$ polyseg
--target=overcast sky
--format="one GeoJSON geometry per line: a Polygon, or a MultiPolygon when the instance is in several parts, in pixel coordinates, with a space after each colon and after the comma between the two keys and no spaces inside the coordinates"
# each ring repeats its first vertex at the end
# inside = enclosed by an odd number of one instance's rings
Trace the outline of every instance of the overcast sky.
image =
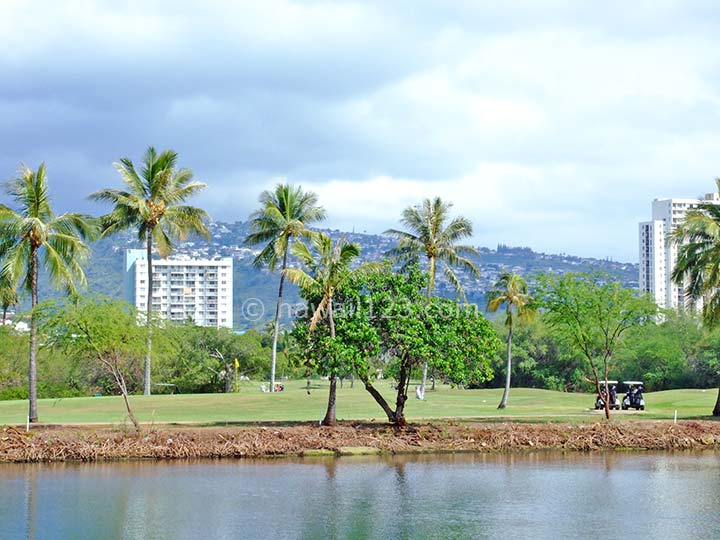
{"type": "Polygon", "coordinates": [[[124,156],[138,161],[147,145],[173,149],[209,188],[194,201],[222,221],[244,220],[256,205],[258,193],[284,180],[315,190],[329,212],[329,227],[377,233],[395,225],[402,208],[436,194],[455,203],[454,211],[473,219],[478,245],[511,244],[546,251],[637,261],[637,222],[648,218],[653,197],[692,197],[711,190],[720,171],[720,3],[659,0],[626,2],[532,1],[435,1],[321,2],[206,0],[202,2],[160,1],[0,0],[0,178],[12,178],[21,161],[33,167],[46,160],[56,209],[101,213],[105,208],[86,201],[85,195],[102,187],[121,187],[111,163],[124,156]]]}

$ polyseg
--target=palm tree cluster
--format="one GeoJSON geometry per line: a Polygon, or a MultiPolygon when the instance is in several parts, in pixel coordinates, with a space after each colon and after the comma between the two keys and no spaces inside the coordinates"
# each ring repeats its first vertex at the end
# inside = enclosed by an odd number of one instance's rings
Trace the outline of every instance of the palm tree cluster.
{"type": "MultiPolygon", "coordinates": [[[[170,149],[160,152],[149,146],[138,167],[127,157],[114,163],[123,185],[119,188],[104,188],[88,196],[92,200],[111,205],[109,212],[99,217],[70,212],[57,215],[52,209],[46,164],[42,163],[35,170],[23,166],[16,177],[4,186],[12,205],[0,204],[0,301],[4,325],[10,308],[17,305],[23,292],[31,297],[28,370],[29,422],[37,422],[38,282],[40,271],[46,272],[52,284],[73,296],[87,283],[83,267],[90,254],[89,242],[130,229],[145,246],[147,262],[146,339],[143,386],[145,395],[152,393],[152,357],[153,253],[166,259],[189,234],[209,238],[208,215],[203,209],[186,204],[207,185],[195,180],[192,170],[178,167],[178,154],[170,149]]],[[[281,331],[281,309],[286,279],[319,301],[309,321],[310,332],[323,324],[331,341],[336,338],[333,310],[335,298],[350,279],[373,268],[371,264],[354,267],[361,247],[342,238],[334,243],[328,235],[310,228],[324,220],[327,214],[315,193],[290,184],[279,184],[272,190],[264,191],[259,198],[260,207],[250,216],[251,231],[244,243],[261,248],[253,264],[280,272],[277,303],[273,321],[270,366],[270,390],[275,392],[278,339],[281,331]]],[[[427,269],[427,298],[435,295],[438,269],[462,301],[467,302],[458,271],[477,277],[480,273],[474,259],[480,255],[474,247],[461,243],[473,235],[472,223],[464,216],[451,216],[452,204],[436,197],[406,208],[401,215],[402,228],[384,232],[398,241],[396,247],[386,253],[400,266],[423,262],[427,269]]],[[[708,201],[689,212],[669,237],[678,247],[677,263],[672,276],[690,300],[701,305],[705,324],[712,326],[720,324],[720,205],[708,201]]],[[[511,384],[513,335],[517,325],[532,318],[536,309],[526,281],[519,275],[503,271],[489,295],[486,310],[496,312],[504,306],[507,335],[507,356],[504,392],[498,409],[508,405],[511,384]]],[[[330,370],[328,404],[323,424],[335,424],[337,374],[330,370]]],[[[428,365],[425,358],[419,397],[424,396],[428,365]]],[[[720,391],[713,415],[720,416],[720,391]]]]}
{"type": "MultiPolygon", "coordinates": [[[[325,210],[317,205],[317,195],[305,192],[301,188],[281,184],[273,192],[267,191],[260,196],[261,208],[251,216],[252,232],[245,241],[249,245],[265,244],[254,263],[274,270],[281,263],[279,294],[273,326],[273,353],[271,375],[271,390],[275,387],[275,362],[277,337],[280,325],[279,317],[285,277],[303,289],[311,291],[310,295],[320,299],[310,321],[310,331],[324,320],[329,328],[330,340],[335,338],[335,330],[332,312],[334,295],[353,274],[370,270],[373,266],[368,264],[351,271],[352,262],[360,253],[360,247],[341,238],[334,246],[328,235],[309,229],[309,225],[325,218],[325,210]],[[295,256],[303,268],[288,268],[288,254],[295,256]]],[[[458,244],[459,240],[472,236],[472,226],[469,220],[463,217],[450,218],[451,204],[436,198],[426,200],[419,206],[408,207],[403,213],[401,221],[409,231],[390,230],[385,233],[398,239],[398,246],[387,254],[406,264],[414,262],[423,254],[429,262],[429,276],[428,297],[433,293],[438,263],[443,265],[445,276],[464,300],[465,295],[455,270],[459,266],[474,275],[479,275],[478,267],[467,256],[479,254],[474,247],[458,244]]],[[[335,424],[336,374],[330,372],[328,407],[322,423],[329,426],[335,424]]],[[[423,368],[422,393],[427,381],[427,360],[423,368]]]]}
{"type": "MultiPolygon", "coordinates": [[[[31,296],[28,377],[29,412],[28,422],[38,422],[37,404],[38,300],[38,280],[41,269],[46,270],[52,284],[59,288],[64,288],[69,295],[74,295],[87,283],[83,267],[91,252],[86,242],[127,229],[136,230],[138,239],[146,243],[148,266],[148,283],[152,285],[152,259],[153,247],[164,258],[173,252],[176,242],[185,239],[189,233],[209,236],[206,223],[209,218],[205,211],[182,203],[205,187],[204,183],[194,182],[191,169],[177,169],[177,154],[170,149],[159,153],[152,146],[145,152],[139,172],[129,158],[123,158],[115,165],[125,185],[123,189],[103,189],[91,195],[91,199],[110,203],[114,206],[109,213],[98,218],[76,213],[55,214],[52,209],[46,165],[42,162],[36,170],[26,167],[20,169],[19,176],[6,184],[5,191],[15,206],[0,205],[0,300],[5,324],[8,309],[18,303],[18,292],[25,291],[31,296]]],[[[149,395],[151,387],[151,326],[152,286],[148,286],[147,304],[147,348],[145,365],[144,392],[149,395]]]]}
{"type": "MultiPolygon", "coordinates": [[[[208,213],[185,202],[205,188],[206,184],[195,180],[192,170],[178,167],[178,156],[172,149],[159,152],[149,146],[138,167],[127,157],[114,164],[122,182],[121,187],[102,189],[88,196],[91,200],[111,205],[109,212],[99,217],[70,213],[56,215],[51,208],[46,165],[42,164],[35,170],[24,167],[17,178],[7,184],[6,191],[15,207],[0,205],[0,297],[4,322],[10,308],[18,303],[18,291],[26,291],[31,297],[29,370],[29,422],[37,422],[37,371],[38,321],[35,313],[38,303],[38,274],[44,268],[54,285],[74,296],[86,282],[83,266],[90,253],[88,242],[131,229],[146,248],[148,286],[145,311],[146,337],[143,390],[147,396],[152,390],[152,337],[153,253],[165,258],[172,254],[177,244],[191,235],[208,236],[208,213]]],[[[281,330],[280,317],[285,281],[289,280],[319,300],[310,320],[310,331],[325,323],[331,340],[336,337],[332,301],[349,279],[371,269],[373,265],[352,266],[360,253],[360,246],[341,239],[334,243],[329,236],[310,228],[326,218],[326,210],[319,205],[317,195],[298,186],[280,184],[260,195],[260,208],[250,216],[251,232],[246,239],[246,245],[262,245],[254,265],[280,271],[277,301],[273,325],[270,389],[275,391],[278,338],[281,330]],[[290,264],[290,256],[299,263],[299,268],[290,264]]],[[[404,209],[401,220],[406,230],[391,229],[385,233],[399,240],[397,247],[388,253],[401,264],[415,263],[423,256],[427,263],[429,298],[434,292],[438,267],[463,301],[466,297],[457,274],[459,268],[477,277],[479,270],[470,257],[479,255],[475,248],[459,243],[473,234],[472,224],[466,217],[450,215],[451,204],[437,197],[404,209]]],[[[508,305],[508,385],[510,373],[510,349],[514,308],[521,319],[525,316],[527,292],[525,282],[508,279],[503,294],[493,299],[492,310],[505,301],[508,305]]],[[[336,374],[330,372],[328,406],[323,423],[335,424],[336,374]]],[[[427,378],[427,360],[423,369],[422,392],[427,378]]]]}

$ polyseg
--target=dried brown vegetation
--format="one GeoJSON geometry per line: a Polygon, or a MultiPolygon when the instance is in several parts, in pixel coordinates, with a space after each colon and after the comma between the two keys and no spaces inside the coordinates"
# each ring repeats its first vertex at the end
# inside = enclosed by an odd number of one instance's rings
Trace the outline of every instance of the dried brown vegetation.
{"type": "Polygon", "coordinates": [[[549,449],[583,451],[611,449],[683,450],[720,449],[720,423],[707,421],[673,422],[640,422],[579,424],[461,423],[450,422],[419,424],[398,428],[374,424],[343,423],[331,428],[302,425],[298,426],[206,427],[176,427],[154,428],[140,435],[123,430],[85,426],[81,427],[40,427],[29,433],[10,427],[0,430],[0,461],[16,462],[84,461],[134,459],[228,458],[267,457],[283,455],[298,456],[318,450],[325,450],[340,454],[343,447],[371,447],[385,453],[477,451],[481,452],[549,449]]]}

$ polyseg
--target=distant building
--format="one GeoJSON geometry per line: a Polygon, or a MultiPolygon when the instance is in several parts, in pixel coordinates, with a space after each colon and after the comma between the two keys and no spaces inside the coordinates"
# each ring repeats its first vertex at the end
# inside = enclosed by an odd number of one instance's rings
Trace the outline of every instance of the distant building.
{"type": "Polygon", "coordinates": [[[686,213],[704,202],[713,202],[720,205],[720,198],[717,193],[708,194],[702,199],[655,199],[652,203],[652,220],[639,223],[639,286],[640,290],[651,294],[659,307],[673,309],[690,307],[690,300],[685,297],[684,286],[673,283],[672,276],[677,260],[677,247],[670,239],[671,232],[685,219],[686,213]]]}
{"type": "MultiPolygon", "coordinates": [[[[174,321],[191,321],[200,326],[233,328],[233,258],[212,259],[193,259],[186,256],[162,260],[152,259],[153,277],[152,310],[162,318],[174,321]]],[[[125,276],[124,291],[126,300],[135,306],[140,312],[145,312],[148,292],[146,251],[142,249],[127,249],[125,255],[125,276]]]]}

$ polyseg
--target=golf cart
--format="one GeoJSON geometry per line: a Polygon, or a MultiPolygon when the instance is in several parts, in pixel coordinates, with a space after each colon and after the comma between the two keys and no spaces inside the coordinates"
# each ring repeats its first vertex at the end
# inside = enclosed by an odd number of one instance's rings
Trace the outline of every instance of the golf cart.
{"type": "Polygon", "coordinates": [[[627,390],[626,389],[626,394],[622,402],[622,410],[627,410],[632,407],[636,410],[645,410],[645,404],[643,396],[644,384],[642,381],[623,381],[623,384],[627,390]]]}
{"type": "Polygon", "coordinates": [[[604,382],[604,380],[600,382],[600,394],[596,397],[595,409],[600,410],[605,408],[605,403],[604,396],[608,394],[606,390],[606,382],[609,389],[609,408],[612,410],[620,410],[620,403],[617,397],[617,387],[618,381],[609,380],[604,382]]]}

